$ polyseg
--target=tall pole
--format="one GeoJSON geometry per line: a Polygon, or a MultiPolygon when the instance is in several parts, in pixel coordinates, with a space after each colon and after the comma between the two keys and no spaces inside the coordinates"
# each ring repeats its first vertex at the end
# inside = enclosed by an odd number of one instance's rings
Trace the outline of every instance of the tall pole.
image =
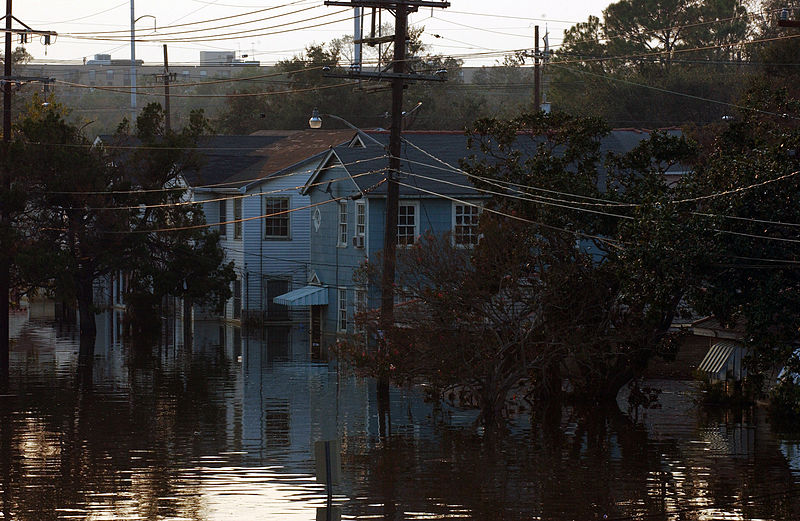
{"type": "Polygon", "coordinates": [[[535,112],[541,110],[541,72],[540,65],[539,42],[539,26],[536,24],[534,32],[535,43],[534,46],[534,90],[535,112]]]}
{"type": "MultiPolygon", "coordinates": [[[[400,168],[402,118],[402,103],[404,84],[403,74],[405,70],[406,38],[407,32],[407,6],[399,1],[396,5],[396,17],[394,41],[394,56],[393,71],[397,76],[392,79],[392,101],[389,149],[390,157],[387,181],[386,218],[384,236],[383,264],[381,302],[381,328],[387,336],[394,325],[394,287],[396,264],[396,253],[399,195],[399,186],[397,180],[397,173],[400,168]]],[[[379,380],[379,393],[385,392],[388,397],[388,380],[384,377],[379,380]]]]}
{"type": "Polygon", "coordinates": [[[165,127],[168,132],[171,130],[170,97],[170,77],[168,61],[168,55],[167,44],[163,44],[164,70],[164,80],[165,102],[165,127]]]}
{"type": "Polygon", "coordinates": [[[134,0],[130,0],[130,52],[131,58],[130,69],[131,83],[130,81],[131,89],[131,96],[130,101],[131,107],[132,123],[135,123],[136,115],[136,76],[135,53],[135,21],[134,0]]]}
{"type": "MultiPolygon", "coordinates": [[[[4,245],[0,258],[0,374],[4,379],[8,375],[9,363],[10,329],[9,319],[10,281],[10,270],[9,245],[4,245]]],[[[11,117],[11,102],[12,90],[10,81],[6,79],[3,85],[3,165],[2,172],[3,178],[2,185],[3,195],[7,197],[11,186],[10,157],[11,117]]],[[[12,0],[6,0],[4,66],[4,74],[5,78],[10,78],[12,71],[12,0]]],[[[5,202],[0,215],[0,231],[5,232],[10,225],[10,217],[5,202]]]]}

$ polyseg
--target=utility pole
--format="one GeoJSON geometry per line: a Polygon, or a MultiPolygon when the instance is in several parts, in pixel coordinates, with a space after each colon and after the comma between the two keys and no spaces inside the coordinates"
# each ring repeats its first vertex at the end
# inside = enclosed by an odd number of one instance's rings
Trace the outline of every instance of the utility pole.
{"type": "Polygon", "coordinates": [[[538,112],[541,108],[541,73],[540,64],[539,41],[539,26],[536,24],[534,31],[534,37],[535,41],[534,46],[534,94],[535,110],[538,112]]]}
{"type": "MultiPolygon", "coordinates": [[[[38,35],[43,36],[45,45],[49,45],[55,32],[34,30],[14,17],[12,13],[12,0],[6,0],[4,64],[4,73],[2,78],[3,92],[3,110],[2,170],[2,178],[0,198],[5,200],[9,195],[11,187],[10,150],[12,117],[11,113],[12,85],[25,83],[33,81],[44,81],[46,85],[50,80],[46,78],[18,77],[12,76],[12,37],[14,33],[20,34],[26,40],[28,35],[38,35]],[[13,29],[14,20],[25,28],[23,29],[13,29]]],[[[10,305],[10,268],[11,262],[10,253],[11,245],[4,244],[0,253],[0,374],[4,379],[8,374],[9,365],[10,327],[9,319],[10,305]]],[[[0,209],[0,233],[5,233],[10,227],[10,221],[11,217],[4,200],[3,205],[0,209]]]]}
{"type": "MultiPolygon", "coordinates": [[[[327,0],[324,5],[350,6],[357,9],[369,7],[373,8],[373,22],[376,10],[387,9],[395,13],[395,24],[393,64],[391,73],[381,71],[369,72],[354,68],[344,74],[328,73],[328,77],[342,77],[356,79],[370,79],[391,82],[392,100],[389,148],[390,159],[387,179],[386,219],[384,233],[383,267],[381,289],[380,327],[387,339],[394,325],[394,286],[396,266],[396,254],[399,196],[399,186],[397,182],[397,174],[400,169],[400,157],[402,145],[403,91],[407,80],[445,81],[443,76],[425,76],[408,73],[406,69],[406,44],[408,25],[408,13],[417,11],[419,7],[446,8],[450,6],[450,2],[429,0],[351,0],[347,1],[327,0]]],[[[378,381],[379,406],[384,399],[388,404],[388,379],[383,375],[378,381]]],[[[366,39],[362,37],[353,42],[357,44],[368,43],[378,43],[382,38],[372,38],[366,39]]]]}
{"type": "Polygon", "coordinates": [[[164,85],[165,103],[164,107],[165,113],[165,127],[168,133],[171,129],[170,93],[170,85],[171,75],[169,71],[167,44],[163,44],[164,70],[162,75],[156,75],[163,79],[164,85]]]}
{"type": "Polygon", "coordinates": [[[137,84],[136,79],[135,48],[135,23],[134,0],[130,0],[130,76],[131,94],[130,101],[131,109],[132,125],[136,123],[136,106],[137,102],[136,95],[137,84]]]}

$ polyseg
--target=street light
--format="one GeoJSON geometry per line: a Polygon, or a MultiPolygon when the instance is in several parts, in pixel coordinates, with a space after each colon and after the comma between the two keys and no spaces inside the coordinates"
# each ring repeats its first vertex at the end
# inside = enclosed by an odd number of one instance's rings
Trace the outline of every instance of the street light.
{"type": "Polygon", "coordinates": [[[313,108],[312,115],[309,120],[309,127],[313,129],[317,129],[321,128],[322,124],[322,120],[319,113],[317,108],[313,108]]]}

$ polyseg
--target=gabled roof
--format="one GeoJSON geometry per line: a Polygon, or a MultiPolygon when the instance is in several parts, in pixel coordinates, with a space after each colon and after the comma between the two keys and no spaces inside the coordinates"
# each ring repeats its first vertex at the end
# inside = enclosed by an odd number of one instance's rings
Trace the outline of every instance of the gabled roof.
{"type": "MultiPolygon", "coordinates": [[[[460,160],[474,155],[478,159],[484,157],[480,150],[467,148],[467,137],[463,132],[449,131],[405,131],[403,135],[403,142],[399,180],[401,197],[432,197],[439,195],[456,198],[474,198],[487,196],[474,189],[467,176],[457,171],[460,160]]],[[[336,166],[331,162],[338,159],[353,178],[360,191],[370,196],[385,197],[387,185],[379,183],[384,179],[389,160],[387,152],[389,135],[388,131],[366,131],[369,139],[362,140],[365,147],[337,146],[324,166],[336,166]]],[[[610,152],[620,154],[630,151],[650,135],[650,131],[635,129],[617,129],[610,132],[600,143],[600,155],[610,152]]],[[[524,154],[534,154],[536,149],[536,141],[520,138],[519,149],[524,154]]],[[[598,165],[599,186],[604,189],[606,173],[603,165],[598,165]]],[[[309,181],[304,191],[308,191],[323,170],[319,170],[309,181]]],[[[674,164],[668,171],[681,172],[683,167],[674,164]]],[[[668,133],[680,136],[680,130],[668,129],[668,133]]]]}
{"type": "MultiPolygon", "coordinates": [[[[431,197],[438,194],[454,197],[486,197],[474,189],[465,176],[453,169],[458,168],[459,160],[472,153],[467,147],[467,138],[463,132],[432,132],[404,132],[399,177],[401,197],[431,197]],[[425,151],[436,157],[431,158],[425,151]]],[[[334,155],[348,171],[360,191],[370,196],[386,196],[386,184],[378,184],[384,179],[389,163],[387,152],[389,133],[384,131],[367,131],[367,135],[383,145],[380,145],[371,139],[361,139],[364,146],[352,147],[344,145],[333,148],[334,155]]],[[[309,182],[308,187],[314,182],[315,175],[309,182]]]]}
{"type": "MultiPolygon", "coordinates": [[[[187,169],[182,172],[183,177],[188,185],[194,187],[209,185],[219,185],[225,182],[232,172],[252,171],[259,162],[263,161],[265,157],[261,150],[270,145],[284,139],[290,131],[263,136],[245,136],[241,135],[219,136],[201,136],[195,149],[201,156],[201,163],[199,169],[187,169]]],[[[134,136],[125,136],[121,144],[127,147],[135,147],[141,144],[140,140],[134,136]]],[[[113,135],[102,135],[97,138],[107,145],[113,146],[118,138],[113,135]]]]}
{"type": "Polygon", "coordinates": [[[354,138],[355,130],[305,130],[295,132],[274,143],[260,150],[259,154],[264,156],[265,160],[259,163],[258,172],[253,172],[248,168],[230,176],[226,181],[232,187],[247,186],[287,170],[291,167],[318,157],[321,159],[324,154],[333,147],[349,142],[354,138]]]}

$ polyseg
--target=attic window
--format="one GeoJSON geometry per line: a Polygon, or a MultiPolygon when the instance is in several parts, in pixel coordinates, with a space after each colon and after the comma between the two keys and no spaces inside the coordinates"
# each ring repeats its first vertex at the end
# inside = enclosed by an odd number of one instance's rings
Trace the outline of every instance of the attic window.
{"type": "Polygon", "coordinates": [[[348,145],[348,148],[366,148],[366,146],[361,138],[360,134],[356,134],[353,139],[352,139],[348,145]]]}

